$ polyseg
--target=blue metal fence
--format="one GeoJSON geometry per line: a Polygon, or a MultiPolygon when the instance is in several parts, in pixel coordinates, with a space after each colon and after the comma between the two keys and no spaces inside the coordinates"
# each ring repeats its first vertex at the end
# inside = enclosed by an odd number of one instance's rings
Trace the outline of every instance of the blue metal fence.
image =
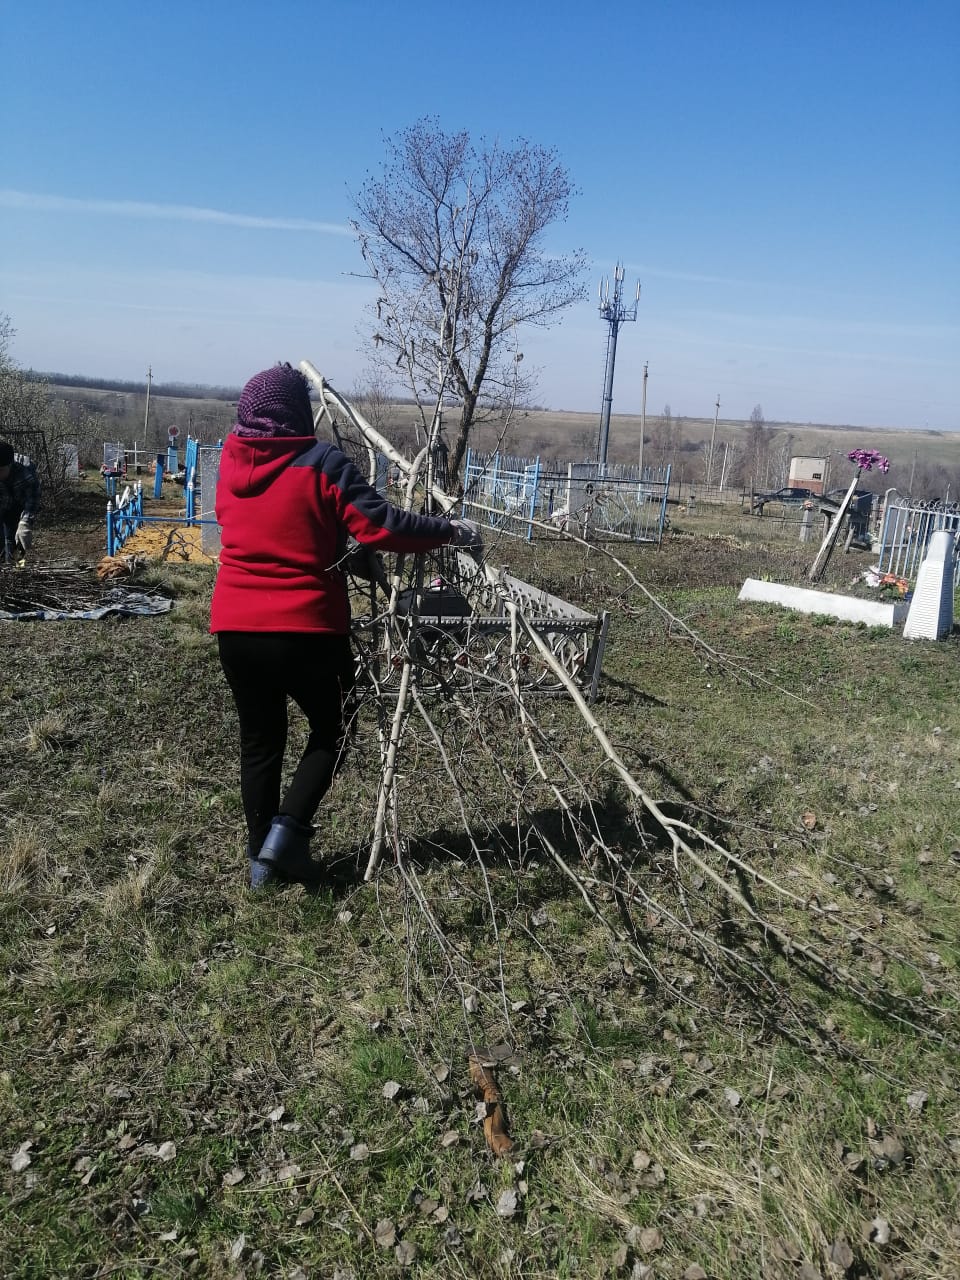
{"type": "Polygon", "coordinates": [[[115,555],[129,538],[141,527],[144,521],[142,484],[138,482],[132,488],[128,487],[116,502],[112,498],[108,500],[106,520],[107,554],[111,556],[115,555]]]}
{"type": "Polygon", "coordinates": [[[464,487],[463,513],[488,527],[499,529],[513,536],[531,539],[540,486],[541,467],[539,458],[531,460],[498,453],[486,456],[469,449],[466,456],[464,487]]]}
{"type": "MultiPolygon", "coordinates": [[[[106,538],[108,555],[115,555],[130,537],[146,524],[157,523],[166,525],[201,526],[201,548],[210,555],[219,552],[219,531],[213,509],[221,446],[205,446],[190,438],[185,449],[185,514],[179,519],[170,515],[150,516],[144,514],[142,483],[127,487],[119,500],[115,500],[115,486],[108,500],[106,538]],[[205,466],[209,509],[202,505],[204,470],[205,466]]],[[[163,468],[163,455],[158,455],[154,497],[161,497],[163,468]]]]}
{"type": "Polygon", "coordinates": [[[198,463],[199,441],[189,438],[186,445],[185,454],[185,482],[184,487],[186,506],[186,520],[187,526],[193,524],[196,513],[196,498],[199,486],[198,463]]]}

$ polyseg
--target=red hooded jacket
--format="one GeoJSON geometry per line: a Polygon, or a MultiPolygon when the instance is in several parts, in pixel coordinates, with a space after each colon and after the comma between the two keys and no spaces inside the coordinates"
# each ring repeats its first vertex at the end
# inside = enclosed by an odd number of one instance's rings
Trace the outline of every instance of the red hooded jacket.
{"type": "Polygon", "coordinates": [[[423,552],[448,543],[453,531],[449,520],[402,511],[380,495],[336,446],[308,437],[242,438],[231,432],[223,445],[215,513],[223,531],[220,563],[211,606],[211,631],[348,633],[350,618],[346,579],[337,565],[344,553],[347,534],[374,548],[403,552],[423,552]]]}

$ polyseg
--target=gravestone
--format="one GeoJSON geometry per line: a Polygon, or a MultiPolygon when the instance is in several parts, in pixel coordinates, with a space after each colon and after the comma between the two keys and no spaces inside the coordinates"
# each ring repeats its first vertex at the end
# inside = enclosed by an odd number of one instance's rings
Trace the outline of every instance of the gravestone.
{"type": "Polygon", "coordinates": [[[938,530],[931,535],[926,554],[920,568],[903,633],[904,638],[941,639],[953,630],[954,565],[954,534],[948,530],[938,530]]]}

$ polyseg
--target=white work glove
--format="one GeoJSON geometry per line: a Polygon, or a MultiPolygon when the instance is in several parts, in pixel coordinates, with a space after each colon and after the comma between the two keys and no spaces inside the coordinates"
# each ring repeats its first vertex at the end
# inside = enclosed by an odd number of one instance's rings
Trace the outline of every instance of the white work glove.
{"type": "Polygon", "coordinates": [[[469,550],[482,550],[483,542],[480,527],[474,522],[466,519],[456,518],[450,521],[453,531],[449,545],[469,550]]]}
{"type": "Polygon", "coordinates": [[[32,543],[32,517],[28,515],[22,515],[15,534],[15,543],[25,552],[30,550],[32,543]]]}

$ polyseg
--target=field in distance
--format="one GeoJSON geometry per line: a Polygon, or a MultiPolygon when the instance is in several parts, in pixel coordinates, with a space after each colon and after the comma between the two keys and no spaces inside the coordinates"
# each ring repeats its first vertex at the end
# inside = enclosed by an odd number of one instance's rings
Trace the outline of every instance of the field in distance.
{"type": "MultiPolygon", "coordinates": [[[[892,469],[886,482],[907,491],[911,474],[937,492],[949,485],[954,496],[960,495],[960,432],[767,421],[770,455],[825,457],[834,454],[846,472],[845,454],[856,447],[876,448],[890,459],[892,469]]],[[[589,413],[537,408],[515,411],[506,423],[498,416],[476,426],[472,442],[477,449],[488,452],[500,445],[501,451],[521,456],[568,460],[591,459],[596,455],[600,411],[589,413]]],[[[224,437],[235,420],[236,392],[205,396],[199,387],[195,396],[151,394],[146,443],[152,448],[165,444],[170,425],[209,443],[224,437]]],[[[145,440],[146,393],[51,384],[51,393],[73,412],[96,418],[101,439],[116,439],[131,443],[145,440]]],[[[701,478],[714,424],[712,418],[673,416],[666,428],[660,412],[646,413],[644,459],[651,466],[663,459],[672,462],[677,480],[681,469],[691,483],[701,478]]],[[[641,420],[639,415],[612,414],[607,458],[612,462],[636,463],[640,452],[641,420]]],[[[401,402],[367,414],[399,447],[413,443],[414,406],[401,402]]],[[[716,430],[716,455],[720,466],[725,446],[734,452],[747,450],[750,423],[720,418],[716,430]]],[[[451,444],[456,426],[455,411],[450,410],[446,435],[451,444]]]]}

